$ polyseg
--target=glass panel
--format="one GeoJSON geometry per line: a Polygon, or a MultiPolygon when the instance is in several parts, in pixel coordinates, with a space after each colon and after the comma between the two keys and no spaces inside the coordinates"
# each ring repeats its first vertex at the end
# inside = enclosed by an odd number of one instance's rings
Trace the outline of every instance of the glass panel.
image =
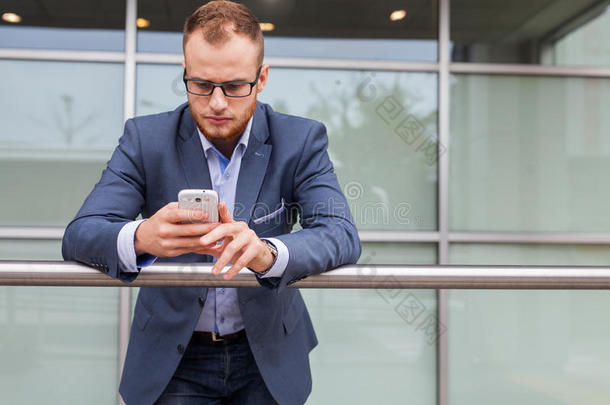
{"type": "Polygon", "coordinates": [[[99,177],[104,166],[122,133],[123,119],[123,66],[119,64],[16,61],[0,60],[0,119],[4,125],[0,135],[0,187],[6,191],[0,198],[3,209],[0,218],[0,225],[64,226],[72,218],[99,177]]]}
{"type": "MultiPolygon", "coordinates": [[[[394,290],[390,289],[360,290],[349,290],[301,289],[314,325],[320,343],[310,355],[313,378],[313,390],[307,405],[336,403],[363,404],[378,403],[397,404],[407,403],[436,405],[436,295],[434,290],[394,290]]],[[[402,244],[366,243],[359,263],[394,264],[414,263],[434,264],[436,247],[432,244],[402,244]],[[373,252],[377,252],[370,261],[373,252]]]]}
{"type": "Polygon", "coordinates": [[[610,38],[610,2],[605,2],[587,14],[585,18],[581,18],[572,29],[560,36],[548,46],[548,57],[553,59],[544,62],[559,65],[577,65],[610,66],[610,43],[602,38],[610,38]]]}
{"type": "MultiPolygon", "coordinates": [[[[410,0],[397,3],[393,6],[384,2],[370,3],[361,0],[347,4],[342,1],[315,0],[306,2],[286,1],[265,1],[249,5],[260,22],[273,24],[273,30],[265,32],[265,56],[377,59],[420,61],[437,61],[437,3],[433,1],[410,0]],[[405,10],[404,18],[394,21],[390,19],[391,13],[398,10],[405,10]]],[[[149,25],[138,30],[138,50],[142,52],[155,52],[182,53],[182,31],[185,20],[202,3],[198,2],[185,2],[173,5],[169,10],[161,0],[139,0],[138,16],[145,19],[149,25]]]]}
{"type": "MultiPolygon", "coordinates": [[[[607,377],[610,373],[610,347],[607,343],[610,336],[610,294],[606,291],[479,291],[451,290],[449,301],[449,396],[452,404],[461,405],[486,404],[511,405],[521,403],[546,405],[565,404],[603,404],[610,396],[610,387],[607,383],[607,377]]],[[[494,244],[453,244],[450,249],[451,264],[528,264],[551,265],[607,265],[610,257],[607,246],[498,245],[494,244]]]]}
{"type": "MultiPolygon", "coordinates": [[[[19,404],[38,403],[67,403],[116,404],[118,355],[117,341],[118,331],[118,288],[68,287],[0,287],[0,348],[2,355],[0,366],[0,387],[3,403],[19,404]]],[[[61,242],[56,240],[4,240],[0,241],[0,259],[5,260],[61,260],[61,242]]]]}
{"type": "Polygon", "coordinates": [[[415,243],[381,242],[362,242],[362,252],[358,264],[433,264],[437,262],[437,245],[429,243],[415,243]]]}
{"type": "Polygon", "coordinates": [[[179,65],[164,65],[138,64],[136,68],[136,115],[139,116],[174,110],[179,105],[187,101],[185,86],[182,80],[183,74],[183,68],[179,65]]]}
{"type": "Polygon", "coordinates": [[[606,266],[610,261],[610,249],[604,245],[553,245],[535,244],[531,245],[517,244],[452,244],[450,250],[451,264],[505,264],[516,265],[520,264],[529,265],[576,265],[593,265],[606,266]]]}
{"type": "MultiPolygon", "coordinates": [[[[599,7],[599,0],[560,0],[556,1],[538,0],[505,2],[482,0],[452,0],[451,5],[451,60],[458,62],[499,63],[540,63],[549,57],[545,55],[545,49],[557,35],[564,35],[570,30],[575,29],[574,25],[586,13],[592,17],[605,11],[605,7],[599,7]]],[[[587,45],[594,47],[605,46],[605,36],[587,37],[587,45]]]]}
{"type": "MultiPolygon", "coordinates": [[[[436,230],[437,156],[437,74],[405,72],[366,72],[339,70],[297,69],[270,69],[269,80],[259,100],[271,104],[276,110],[319,120],[327,125],[329,136],[329,153],[355,218],[360,229],[389,230],[436,230]]],[[[137,86],[137,115],[172,110],[186,99],[181,79],[181,69],[177,66],[138,65],[137,86]]]]}
{"type": "Polygon", "coordinates": [[[124,49],[125,5],[123,1],[114,2],[82,1],[71,2],[17,1],[0,0],[0,12],[3,16],[0,20],[0,47],[19,48],[105,50],[121,51],[124,49]]]}
{"type": "Polygon", "coordinates": [[[61,253],[61,240],[11,239],[0,239],[0,260],[63,260],[61,253]]]}
{"type": "Polygon", "coordinates": [[[463,75],[453,75],[451,103],[450,222],[452,231],[576,231],[607,232],[610,227],[610,218],[607,214],[607,201],[610,197],[610,183],[604,173],[610,172],[610,139],[606,135],[610,130],[610,116],[604,112],[610,109],[610,79],[463,75]]]}

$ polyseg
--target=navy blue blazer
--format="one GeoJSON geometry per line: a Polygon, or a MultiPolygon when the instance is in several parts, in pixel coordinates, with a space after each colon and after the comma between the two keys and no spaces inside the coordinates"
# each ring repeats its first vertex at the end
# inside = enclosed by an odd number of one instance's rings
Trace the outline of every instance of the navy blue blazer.
{"type": "MultiPolygon", "coordinates": [[[[238,288],[239,305],[252,353],[269,390],[279,404],[303,404],[311,391],[309,353],[318,343],[302,297],[297,289],[285,288],[289,283],[343,264],[356,263],[361,251],[360,240],[345,198],[340,188],[327,152],[328,141],[325,127],[320,122],[275,112],[266,104],[258,103],[255,110],[249,143],[242,160],[237,185],[234,218],[245,222],[261,237],[277,237],[289,249],[289,261],[282,277],[257,280],[264,288],[238,288]],[[299,217],[303,230],[289,233],[299,217]],[[274,211],[279,211],[272,219],[253,222],[274,211]]],[[[122,272],[119,267],[117,237],[121,227],[141,214],[145,219],[168,203],[177,200],[178,191],[187,188],[212,189],[207,163],[194,122],[187,104],[183,104],[174,111],[131,119],[126,122],[124,133],[99,181],[65,231],[62,249],[64,259],[85,263],[127,283],[135,279],[137,273],[122,272]]],[[[207,294],[207,288],[141,288],[137,299],[126,359],[119,391],[127,404],[151,404],[159,397],[176,369],[193,332],[207,294]]],[[[166,262],[210,262],[211,256],[188,254],[173,258],[158,258],[166,262]]]]}

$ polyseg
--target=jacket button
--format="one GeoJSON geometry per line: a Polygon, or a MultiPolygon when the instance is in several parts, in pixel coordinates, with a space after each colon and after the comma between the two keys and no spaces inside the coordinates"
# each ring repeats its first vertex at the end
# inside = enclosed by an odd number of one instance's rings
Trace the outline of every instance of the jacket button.
{"type": "Polygon", "coordinates": [[[200,306],[203,307],[205,303],[205,299],[202,297],[198,297],[198,301],[200,306]]]}
{"type": "Polygon", "coordinates": [[[181,344],[180,343],[177,347],[177,350],[179,354],[183,354],[184,352],[184,346],[181,344]]]}

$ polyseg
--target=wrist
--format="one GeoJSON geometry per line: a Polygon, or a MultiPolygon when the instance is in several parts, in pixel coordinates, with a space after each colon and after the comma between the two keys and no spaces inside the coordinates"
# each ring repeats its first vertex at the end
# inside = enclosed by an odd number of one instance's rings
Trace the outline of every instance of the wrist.
{"type": "Polygon", "coordinates": [[[266,251],[265,256],[263,263],[260,268],[251,268],[255,271],[260,274],[264,274],[268,272],[272,268],[275,263],[277,259],[277,248],[270,242],[266,240],[262,239],[262,241],[265,246],[266,251]]]}
{"type": "Polygon", "coordinates": [[[136,256],[139,256],[143,254],[148,253],[145,248],[144,243],[142,239],[142,227],[146,225],[143,223],[147,221],[143,221],[136,229],[135,233],[134,234],[134,249],[136,256]]]}

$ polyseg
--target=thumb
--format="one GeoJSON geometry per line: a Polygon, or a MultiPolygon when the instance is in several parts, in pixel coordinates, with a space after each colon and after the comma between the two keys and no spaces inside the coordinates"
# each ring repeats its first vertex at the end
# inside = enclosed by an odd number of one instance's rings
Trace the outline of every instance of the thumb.
{"type": "Polygon", "coordinates": [[[220,202],[218,206],[219,216],[220,222],[224,223],[233,222],[233,219],[227,207],[225,202],[220,202]]]}

